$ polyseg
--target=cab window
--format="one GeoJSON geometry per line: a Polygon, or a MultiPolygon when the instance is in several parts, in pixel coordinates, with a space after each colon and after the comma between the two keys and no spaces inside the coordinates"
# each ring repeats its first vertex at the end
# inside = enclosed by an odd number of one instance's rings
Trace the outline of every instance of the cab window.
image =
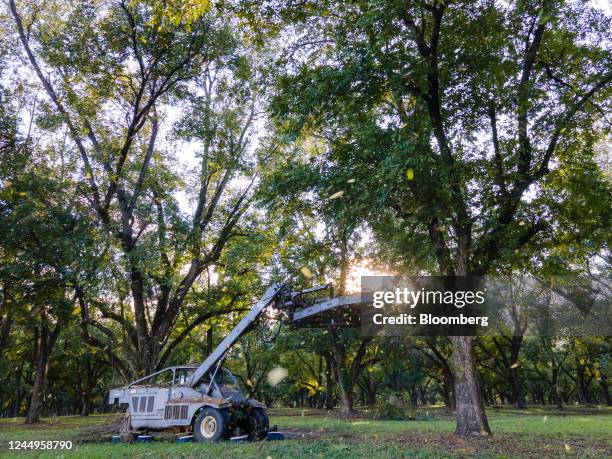
{"type": "Polygon", "coordinates": [[[194,370],[192,369],[177,369],[175,374],[174,385],[182,386],[183,385],[187,384],[194,370]]]}
{"type": "Polygon", "coordinates": [[[170,369],[167,370],[162,372],[155,376],[154,384],[160,386],[168,386],[172,384],[173,376],[173,371],[170,369]]]}

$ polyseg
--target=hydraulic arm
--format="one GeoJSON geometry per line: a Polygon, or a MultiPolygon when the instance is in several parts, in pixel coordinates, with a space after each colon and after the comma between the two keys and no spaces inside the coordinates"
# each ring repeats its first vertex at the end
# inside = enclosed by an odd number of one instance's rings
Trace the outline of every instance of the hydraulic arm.
{"type": "Polygon", "coordinates": [[[261,299],[253,306],[249,312],[238,324],[221,342],[196,370],[192,375],[189,382],[189,387],[195,387],[201,380],[225,354],[230,347],[240,338],[259,317],[267,307],[278,300],[285,286],[281,284],[272,284],[266,291],[261,299]]]}
{"type": "Polygon", "coordinates": [[[332,313],[341,309],[348,309],[361,305],[361,299],[359,295],[353,296],[333,297],[333,290],[330,284],[315,287],[299,291],[289,291],[286,284],[272,284],[266,291],[261,299],[253,306],[249,312],[221,342],[196,370],[191,377],[188,386],[193,387],[197,386],[202,378],[220,361],[231,346],[235,344],[238,339],[247,332],[267,308],[273,304],[279,309],[288,313],[287,322],[296,325],[310,321],[316,322],[320,318],[327,317],[332,313]],[[325,298],[308,299],[310,295],[324,290],[329,290],[329,296],[325,298]]]}

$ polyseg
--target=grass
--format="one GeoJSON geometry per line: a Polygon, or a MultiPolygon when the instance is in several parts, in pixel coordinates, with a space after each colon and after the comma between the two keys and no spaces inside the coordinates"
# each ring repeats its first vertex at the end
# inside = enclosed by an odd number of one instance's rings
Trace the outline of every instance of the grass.
{"type": "MultiPolygon", "coordinates": [[[[555,408],[533,407],[527,410],[504,409],[500,410],[488,410],[488,421],[493,432],[524,433],[528,434],[536,432],[541,435],[551,436],[559,438],[578,433],[584,436],[596,438],[610,436],[612,432],[612,409],[608,408],[594,409],[573,409],[560,411],[555,408]]],[[[319,410],[271,410],[271,415],[275,415],[271,421],[285,427],[298,427],[316,429],[331,429],[344,432],[364,432],[395,433],[410,430],[416,430],[446,432],[453,432],[455,428],[455,422],[452,416],[440,414],[434,409],[427,412],[434,417],[434,421],[380,421],[361,419],[349,422],[339,419],[335,416],[322,414],[319,410]],[[300,412],[304,411],[304,417],[300,412]]]]}
{"type": "Polygon", "coordinates": [[[0,457],[83,458],[131,457],[147,458],[194,457],[215,458],[288,457],[343,458],[347,457],[380,458],[413,457],[424,458],[469,457],[490,458],[517,457],[612,457],[612,410],[608,408],[567,408],[561,411],[553,407],[532,407],[523,411],[509,409],[489,410],[488,417],[494,436],[490,438],[463,439],[453,435],[454,423],[453,418],[438,407],[426,410],[432,421],[386,421],[361,418],[350,421],[340,420],[335,414],[320,410],[282,409],[270,410],[271,424],[278,424],[289,440],[278,442],[199,444],[178,444],[174,442],[177,434],[156,434],[153,444],[111,444],[109,438],[95,439],[87,438],[88,429],[109,422],[109,415],[96,415],[85,418],[74,416],[44,419],[39,426],[25,426],[22,418],[0,420],[0,457]],[[69,451],[9,451],[9,440],[56,440],[73,440],[73,449],[69,451]]]}

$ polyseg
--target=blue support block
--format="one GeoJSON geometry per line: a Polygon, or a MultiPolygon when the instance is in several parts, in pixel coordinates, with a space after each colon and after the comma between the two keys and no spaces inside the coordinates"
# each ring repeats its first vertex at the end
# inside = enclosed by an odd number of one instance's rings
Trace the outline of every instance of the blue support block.
{"type": "Polygon", "coordinates": [[[193,434],[188,436],[182,436],[178,438],[177,438],[176,442],[179,443],[186,443],[193,442],[194,438],[193,434]]]}
{"type": "Polygon", "coordinates": [[[270,431],[267,433],[266,440],[269,441],[273,441],[284,440],[285,438],[284,434],[280,433],[282,432],[274,431],[270,431]]]}
{"type": "Polygon", "coordinates": [[[153,441],[153,437],[149,435],[139,435],[136,441],[139,443],[149,443],[153,441]]]}
{"type": "Polygon", "coordinates": [[[117,435],[113,435],[111,441],[113,444],[120,443],[121,441],[121,436],[117,435]]]}

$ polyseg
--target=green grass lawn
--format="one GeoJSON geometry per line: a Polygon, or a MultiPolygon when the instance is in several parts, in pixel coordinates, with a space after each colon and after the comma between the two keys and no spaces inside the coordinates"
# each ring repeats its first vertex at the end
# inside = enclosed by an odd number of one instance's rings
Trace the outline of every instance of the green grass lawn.
{"type": "Polygon", "coordinates": [[[242,458],[258,457],[265,458],[306,457],[342,458],[349,457],[378,458],[413,457],[428,458],[451,457],[480,457],[484,458],[521,457],[612,457],[612,411],[608,408],[567,408],[561,411],[551,407],[533,407],[525,411],[508,409],[488,410],[489,421],[495,436],[490,438],[462,439],[453,435],[454,422],[451,416],[436,407],[423,411],[432,419],[425,421],[385,421],[362,418],[349,421],[338,419],[337,415],[320,410],[282,409],[270,409],[271,424],[277,424],[289,439],[277,442],[201,444],[175,444],[176,434],[157,434],[153,444],[111,444],[109,436],[97,437],[89,433],[93,427],[106,423],[110,417],[106,415],[98,415],[85,418],[74,416],[44,419],[39,426],[25,426],[22,418],[0,420],[0,457],[33,457],[99,458],[114,457],[169,458],[179,457],[242,458]],[[72,451],[18,452],[8,450],[10,440],[51,440],[72,440],[74,444],[72,451]]]}

